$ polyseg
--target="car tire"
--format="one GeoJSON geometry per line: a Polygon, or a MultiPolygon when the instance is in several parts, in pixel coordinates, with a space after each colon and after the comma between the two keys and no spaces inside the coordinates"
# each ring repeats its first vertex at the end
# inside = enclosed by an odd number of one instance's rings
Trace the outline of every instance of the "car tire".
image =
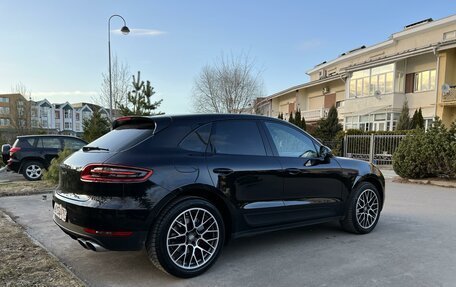
{"type": "Polygon", "coordinates": [[[22,173],[25,178],[26,179],[30,181],[35,181],[40,180],[43,174],[44,168],[43,164],[41,162],[37,161],[28,161],[23,165],[22,169],[22,173]]]}
{"type": "Polygon", "coordinates": [[[381,208],[381,199],[378,190],[372,183],[364,182],[359,185],[354,191],[346,207],[344,219],[340,221],[342,228],[347,231],[358,234],[365,234],[371,232],[376,226],[380,216],[381,208]]]}
{"type": "Polygon", "coordinates": [[[214,205],[207,201],[201,198],[191,197],[186,197],[174,203],[163,211],[150,231],[146,244],[146,248],[149,258],[158,269],[180,278],[189,278],[197,276],[203,273],[211,267],[215,262],[220,254],[224,243],[225,233],[225,229],[223,219],[220,213],[214,205]]]}

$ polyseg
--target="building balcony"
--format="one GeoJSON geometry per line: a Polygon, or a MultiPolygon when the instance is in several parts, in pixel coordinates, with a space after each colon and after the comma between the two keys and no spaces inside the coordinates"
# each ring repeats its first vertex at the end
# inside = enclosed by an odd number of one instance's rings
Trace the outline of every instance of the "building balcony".
{"type": "Polygon", "coordinates": [[[301,111],[301,114],[307,122],[316,121],[327,116],[329,109],[325,108],[319,108],[321,109],[309,110],[305,111],[301,111]]]}
{"type": "Polygon", "coordinates": [[[375,110],[385,108],[396,110],[400,110],[401,109],[406,98],[404,93],[391,93],[375,96],[366,96],[346,99],[342,113],[346,115],[354,114],[358,114],[365,109],[375,110]]]}
{"type": "Polygon", "coordinates": [[[456,88],[451,88],[448,93],[442,94],[442,104],[445,105],[456,105],[456,88]]]}

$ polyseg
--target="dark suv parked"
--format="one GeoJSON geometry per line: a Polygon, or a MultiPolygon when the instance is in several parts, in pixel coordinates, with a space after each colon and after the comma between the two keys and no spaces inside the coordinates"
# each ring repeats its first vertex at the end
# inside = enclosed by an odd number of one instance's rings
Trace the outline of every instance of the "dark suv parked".
{"type": "Polygon", "coordinates": [[[34,135],[32,136],[18,136],[13,146],[9,149],[9,153],[4,153],[8,150],[8,146],[2,148],[3,161],[7,162],[8,169],[18,173],[22,173],[25,178],[32,181],[41,179],[43,170],[48,168],[52,159],[56,157],[58,153],[65,147],[69,148],[76,151],[88,143],[76,137],[60,135],[34,135]]]}
{"type": "Polygon", "coordinates": [[[377,223],[384,201],[384,179],[378,168],[366,162],[332,156],[330,150],[305,132],[293,125],[279,119],[248,115],[186,115],[181,116],[133,117],[121,118],[114,122],[112,131],[67,158],[61,166],[60,184],[53,197],[54,220],[60,228],[87,249],[98,251],[105,250],[138,250],[145,247],[151,261],[160,269],[179,277],[191,277],[202,273],[214,263],[227,239],[336,220],[348,231],[361,234],[372,232],[377,223]]]}

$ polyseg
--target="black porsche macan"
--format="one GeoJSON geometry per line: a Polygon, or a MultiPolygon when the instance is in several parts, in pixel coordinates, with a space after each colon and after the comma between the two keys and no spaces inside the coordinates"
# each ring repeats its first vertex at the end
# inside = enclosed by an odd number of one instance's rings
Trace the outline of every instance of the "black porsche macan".
{"type": "Polygon", "coordinates": [[[378,168],[366,162],[333,156],[328,148],[299,128],[284,121],[267,117],[248,115],[184,115],[180,116],[126,117],[117,119],[113,124],[113,130],[70,156],[61,166],[59,186],[53,197],[54,220],[59,227],[84,247],[95,251],[110,250],[139,250],[145,247],[151,260],[158,268],[178,277],[193,277],[206,271],[216,260],[223,246],[229,239],[281,229],[291,228],[337,220],[345,230],[361,234],[371,232],[378,222],[384,199],[384,179],[378,168]]]}

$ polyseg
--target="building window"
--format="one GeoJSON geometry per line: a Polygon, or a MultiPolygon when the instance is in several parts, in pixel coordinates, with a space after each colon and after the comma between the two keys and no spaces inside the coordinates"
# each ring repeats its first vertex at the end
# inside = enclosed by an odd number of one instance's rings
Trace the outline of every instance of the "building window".
{"type": "Polygon", "coordinates": [[[394,91],[394,77],[393,73],[394,69],[394,64],[385,65],[364,70],[353,72],[353,73],[350,79],[349,88],[349,97],[351,98],[355,97],[368,96],[391,93],[394,91]]]}
{"type": "Polygon", "coordinates": [[[9,126],[10,124],[10,120],[6,118],[1,118],[0,121],[0,126],[9,126]]]}
{"type": "Polygon", "coordinates": [[[456,30],[448,32],[445,32],[443,35],[443,40],[446,41],[454,39],[456,39],[456,30]]]}
{"type": "Polygon", "coordinates": [[[55,119],[60,119],[60,111],[55,111],[55,119]]]}
{"type": "Polygon", "coordinates": [[[0,102],[9,103],[9,98],[7,97],[0,97],[0,102]]]}
{"type": "Polygon", "coordinates": [[[60,123],[58,122],[55,123],[55,128],[58,129],[60,128],[60,123]]]}
{"type": "Polygon", "coordinates": [[[31,116],[33,117],[37,117],[38,116],[38,112],[37,108],[32,108],[31,111],[31,116]]]}
{"type": "Polygon", "coordinates": [[[0,114],[8,115],[10,112],[10,108],[8,107],[0,107],[0,114]]]}
{"type": "Polygon", "coordinates": [[[71,110],[65,110],[64,113],[64,118],[66,118],[67,119],[72,117],[71,112],[71,110]]]}
{"type": "Polygon", "coordinates": [[[79,121],[80,119],[80,113],[76,113],[76,121],[79,121]]]}
{"type": "Polygon", "coordinates": [[[336,101],[336,105],[335,103],[336,108],[340,108],[344,106],[344,101],[336,101]]]}
{"type": "Polygon", "coordinates": [[[64,129],[71,129],[71,123],[69,122],[65,122],[64,125],[64,129]]]}
{"type": "Polygon", "coordinates": [[[80,131],[80,124],[78,123],[75,124],[76,130],[76,131],[80,131]]]}
{"type": "Polygon", "coordinates": [[[429,91],[435,90],[436,80],[436,70],[434,69],[435,70],[430,70],[424,71],[417,73],[414,74],[414,92],[429,91]]]}

